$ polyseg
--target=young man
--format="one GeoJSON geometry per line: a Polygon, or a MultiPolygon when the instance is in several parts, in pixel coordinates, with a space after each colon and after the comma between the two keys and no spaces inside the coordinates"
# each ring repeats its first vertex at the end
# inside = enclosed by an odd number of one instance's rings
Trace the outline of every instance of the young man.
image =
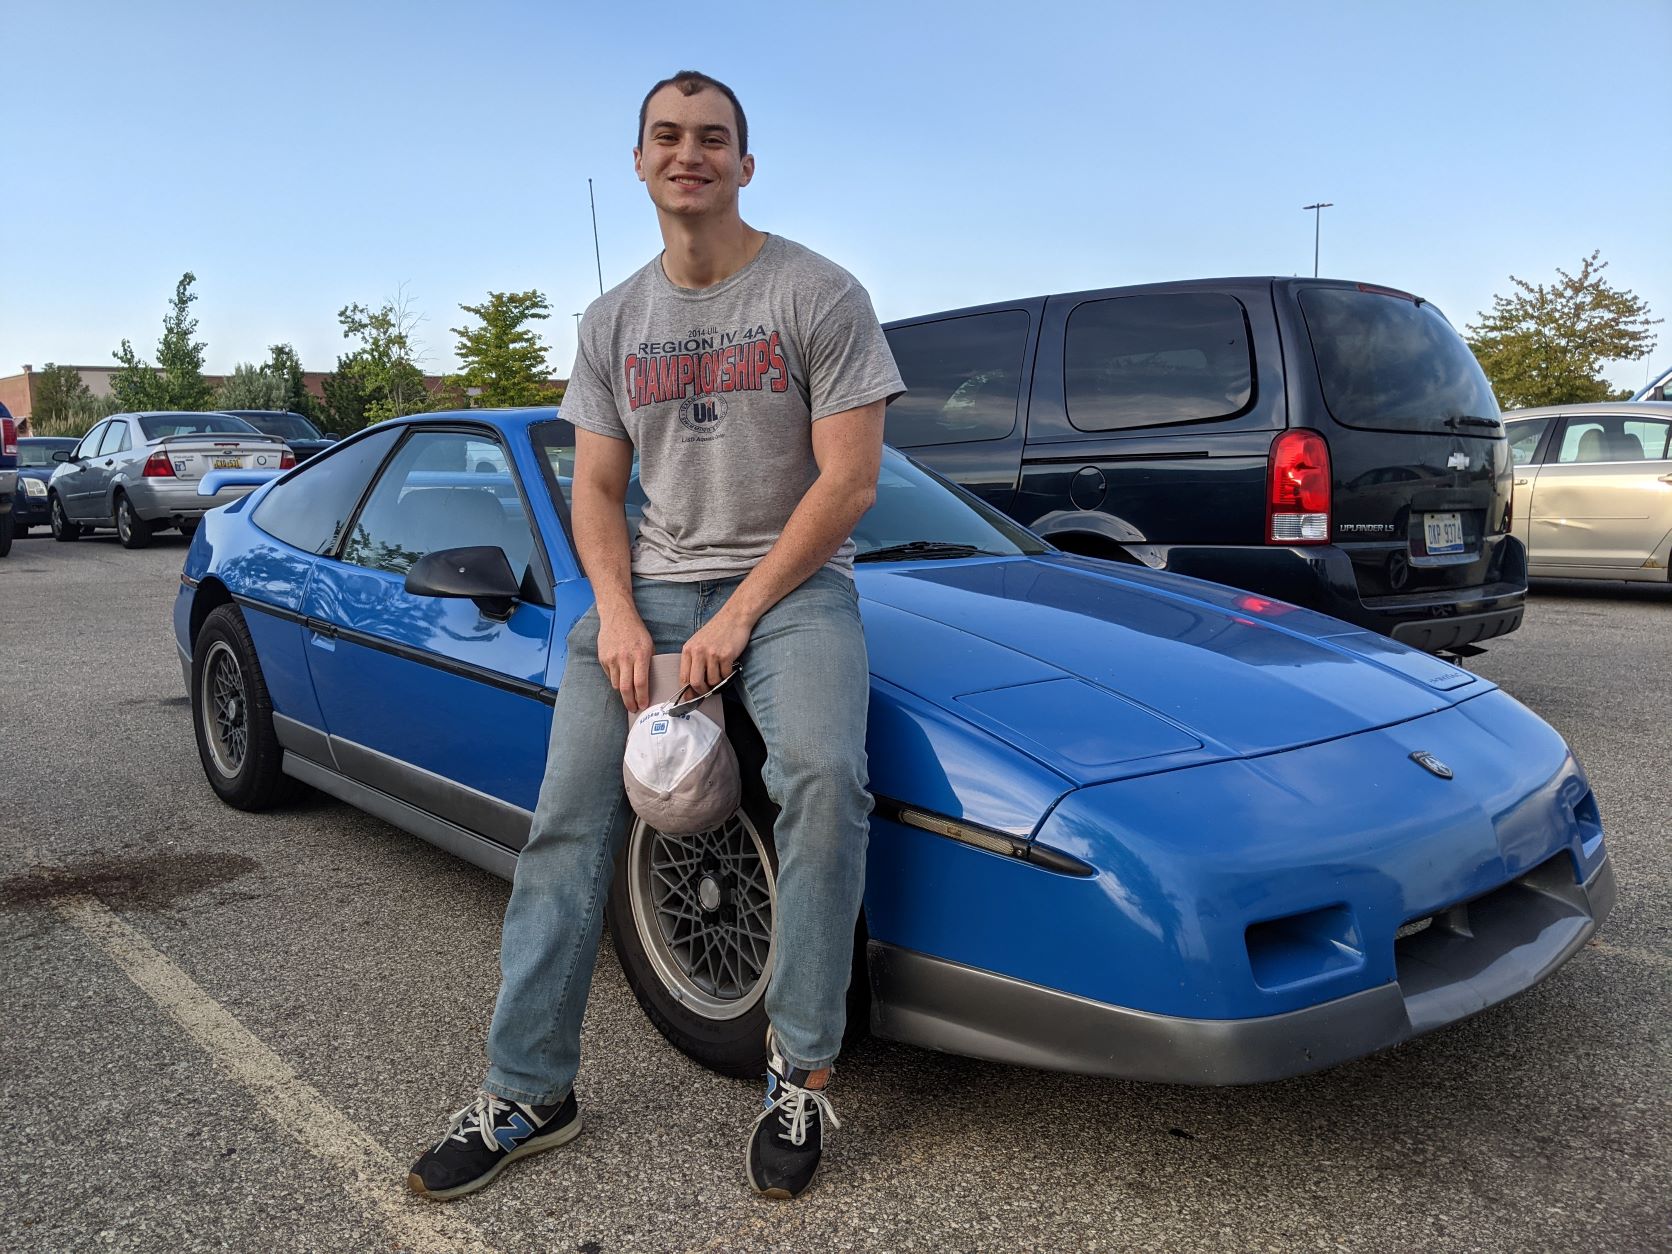
{"type": "Polygon", "coordinates": [[[501,979],[483,1091],[414,1166],[408,1183],[419,1194],[442,1201],[480,1189],[513,1159],[564,1143],[580,1130],[574,1090],[580,1033],[614,857],[628,820],[620,769],[630,717],[648,705],[652,654],[680,651],[680,679],[706,691],[737,669],[743,701],[768,750],[763,780],[779,812],[775,970],[764,1001],[770,1021],[767,1104],[750,1132],[749,1183],[767,1196],[794,1197],[808,1185],[820,1159],[824,1121],[837,1124],[824,1090],[843,1032],[854,927],[862,896],[869,807],[864,743],[869,675],[851,568],[851,530],[876,495],[885,404],[904,390],[866,292],[848,273],[806,249],[745,224],[737,200],[754,173],[743,111],[729,87],[689,70],[652,87],[641,108],[635,167],[656,208],[666,251],[587,309],[562,413],[577,429],[572,515],[575,543],[597,601],[570,632],[546,772],[528,843],[521,852],[504,926],[501,979]],[[646,503],[637,542],[629,546],[624,506],[635,450],[646,503]]]}

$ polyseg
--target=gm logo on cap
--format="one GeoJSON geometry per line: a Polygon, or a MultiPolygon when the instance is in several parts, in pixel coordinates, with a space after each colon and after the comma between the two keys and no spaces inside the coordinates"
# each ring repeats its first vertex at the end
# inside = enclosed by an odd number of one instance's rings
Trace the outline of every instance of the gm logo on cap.
{"type": "Polygon", "coordinates": [[[650,735],[663,735],[667,733],[671,724],[667,718],[656,719],[651,725],[650,730],[650,735]]]}

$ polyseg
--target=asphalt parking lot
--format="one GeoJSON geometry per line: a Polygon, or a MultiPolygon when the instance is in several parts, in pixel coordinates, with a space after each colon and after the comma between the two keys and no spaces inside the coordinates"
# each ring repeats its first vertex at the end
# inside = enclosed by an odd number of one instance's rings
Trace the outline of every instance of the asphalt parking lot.
{"type": "Polygon", "coordinates": [[[69,546],[31,535],[0,563],[0,780],[3,1083],[10,1167],[0,1174],[0,1246],[8,1250],[725,1250],[1672,1250],[1672,734],[1672,586],[1538,585],[1524,627],[1473,666],[1552,722],[1582,754],[1600,800],[1620,889],[1620,905],[1596,941],[1543,985],[1473,1021],[1318,1076],[1234,1091],[1151,1086],[1024,1071],[869,1041],[846,1057],[835,1096],[842,1122],[815,1190],[790,1205],[756,1199],[742,1178],[743,1143],[759,1089],[701,1071],[661,1040],[640,1013],[605,945],[586,1024],[580,1140],[512,1169],[487,1193],[441,1208],[406,1195],[404,1168],[480,1078],[507,884],[318,794],[269,816],[224,808],[202,780],[167,617],[186,540],[171,534],[134,553],[102,534],[69,546]]]}

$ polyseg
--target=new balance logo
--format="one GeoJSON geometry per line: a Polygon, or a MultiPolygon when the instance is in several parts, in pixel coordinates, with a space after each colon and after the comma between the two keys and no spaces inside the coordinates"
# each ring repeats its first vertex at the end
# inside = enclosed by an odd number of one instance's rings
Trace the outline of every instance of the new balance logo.
{"type": "Polygon", "coordinates": [[[533,1135],[535,1130],[520,1112],[512,1112],[507,1125],[495,1129],[495,1138],[502,1149],[508,1152],[512,1150],[522,1141],[533,1135]]]}

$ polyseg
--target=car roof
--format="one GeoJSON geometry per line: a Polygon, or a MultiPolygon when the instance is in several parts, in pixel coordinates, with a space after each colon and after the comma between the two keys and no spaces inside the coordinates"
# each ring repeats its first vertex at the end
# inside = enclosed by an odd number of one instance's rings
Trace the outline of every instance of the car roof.
{"type": "Polygon", "coordinates": [[[1597,402],[1527,408],[1505,412],[1500,416],[1504,422],[1534,417],[1564,415],[1623,415],[1640,414],[1653,417],[1672,418],[1672,402],[1617,400],[1606,402],[1597,402]]]}
{"type": "Polygon", "coordinates": [[[454,421],[484,423],[509,432],[524,429],[532,425],[560,417],[560,406],[536,406],[535,407],[475,408],[410,414],[387,420],[376,426],[454,421]]]}

